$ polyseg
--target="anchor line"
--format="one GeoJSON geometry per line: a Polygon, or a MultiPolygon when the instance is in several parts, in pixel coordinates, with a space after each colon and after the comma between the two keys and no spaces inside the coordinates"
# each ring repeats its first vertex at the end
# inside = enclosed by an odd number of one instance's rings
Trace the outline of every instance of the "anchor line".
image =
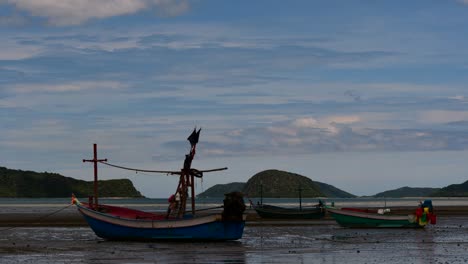
{"type": "MultiPolygon", "coordinates": [[[[50,213],[39,217],[40,218],[33,219],[33,222],[40,222],[40,221],[45,219],[68,208],[74,204],[72,203],[71,203],[66,206],[50,213]]],[[[0,232],[5,231],[6,231],[17,228],[25,226],[27,226],[27,224],[22,224],[24,225],[10,227],[8,228],[0,229],[0,232]]]]}

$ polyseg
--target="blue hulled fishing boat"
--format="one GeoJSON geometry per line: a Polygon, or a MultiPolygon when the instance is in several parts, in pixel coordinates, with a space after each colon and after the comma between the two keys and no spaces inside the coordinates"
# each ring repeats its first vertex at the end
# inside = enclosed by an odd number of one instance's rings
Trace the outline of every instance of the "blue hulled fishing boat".
{"type": "Polygon", "coordinates": [[[94,185],[94,196],[90,197],[88,202],[81,202],[73,195],[71,199],[96,235],[102,238],[112,240],[236,240],[241,238],[245,224],[245,206],[241,192],[226,193],[222,210],[213,210],[195,211],[194,183],[195,177],[201,178],[205,172],[221,171],[228,168],[223,168],[208,170],[198,170],[190,167],[195,154],[196,145],[201,131],[195,129],[188,138],[191,145],[190,153],[186,155],[183,168],[179,171],[168,171],[146,170],[137,169],[114,165],[107,162],[107,159],[97,159],[97,147],[94,143],[94,160],[83,160],[83,162],[93,162],[95,170],[94,185]],[[169,207],[167,213],[159,213],[147,212],[124,207],[105,205],[98,203],[97,182],[97,163],[99,163],[122,169],[145,172],[160,173],[179,176],[179,183],[175,193],[169,199],[169,207]],[[186,207],[189,191],[191,192],[192,210],[188,213],[186,207]]]}

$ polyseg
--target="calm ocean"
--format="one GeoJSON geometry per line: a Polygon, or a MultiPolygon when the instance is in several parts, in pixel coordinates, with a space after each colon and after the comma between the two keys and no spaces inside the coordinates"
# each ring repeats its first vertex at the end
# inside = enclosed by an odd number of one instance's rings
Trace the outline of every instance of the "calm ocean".
{"type": "MultiPolygon", "coordinates": [[[[333,202],[335,206],[373,207],[398,206],[417,206],[419,202],[427,198],[419,197],[414,197],[410,198],[321,198],[327,205],[331,205],[333,202]]],[[[0,210],[5,213],[12,210],[16,212],[27,212],[32,209],[62,207],[70,203],[71,198],[0,198],[0,210]]],[[[101,198],[99,203],[122,206],[151,211],[163,211],[167,209],[168,202],[166,198],[140,198],[136,199],[120,198],[101,198]]],[[[468,206],[468,197],[464,198],[431,198],[435,207],[440,206],[468,206]]],[[[299,198],[263,198],[263,203],[287,207],[299,207],[299,198]]],[[[210,208],[219,206],[223,204],[223,198],[197,198],[196,205],[198,209],[210,208]]],[[[319,199],[315,198],[302,198],[302,206],[310,206],[316,204],[319,199]]],[[[251,198],[253,203],[259,202],[261,198],[251,198]]],[[[79,198],[80,201],[87,202],[88,198],[79,198]]],[[[246,204],[249,205],[249,200],[245,199],[246,204]]]]}

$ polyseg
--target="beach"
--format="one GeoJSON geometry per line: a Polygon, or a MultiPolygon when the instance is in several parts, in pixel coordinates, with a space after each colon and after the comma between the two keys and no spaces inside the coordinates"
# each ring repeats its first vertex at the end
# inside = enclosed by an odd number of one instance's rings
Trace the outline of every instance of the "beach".
{"type": "Polygon", "coordinates": [[[468,263],[468,217],[464,216],[449,217],[444,215],[438,219],[438,224],[421,229],[352,229],[342,228],[330,221],[314,221],[308,224],[281,223],[277,224],[270,222],[257,222],[253,225],[246,224],[243,238],[237,241],[217,242],[133,242],[106,241],[97,237],[89,227],[22,227],[2,230],[0,241],[0,263],[177,263],[468,263]]]}
{"type": "MultiPolygon", "coordinates": [[[[338,226],[335,221],[328,216],[320,220],[267,220],[259,218],[251,208],[246,211],[248,216],[243,237],[237,241],[219,242],[131,242],[107,241],[97,237],[77,212],[75,207],[62,204],[16,205],[0,204],[0,263],[163,263],[468,263],[468,210],[464,204],[451,206],[440,203],[435,209],[438,216],[437,225],[429,225],[423,229],[349,229],[338,226]]],[[[403,212],[413,210],[401,202],[391,210],[403,212]]]]}

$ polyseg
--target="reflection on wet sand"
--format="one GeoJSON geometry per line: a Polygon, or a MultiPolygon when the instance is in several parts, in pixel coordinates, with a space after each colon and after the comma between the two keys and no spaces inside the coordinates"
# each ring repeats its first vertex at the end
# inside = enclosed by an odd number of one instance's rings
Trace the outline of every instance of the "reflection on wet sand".
{"type": "Polygon", "coordinates": [[[341,263],[468,263],[468,229],[466,225],[468,217],[463,217],[441,217],[437,225],[424,229],[346,229],[330,223],[313,225],[283,224],[279,225],[259,224],[246,227],[244,236],[240,241],[224,242],[140,242],[108,241],[98,239],[88,227],[49,228],[51,227],[19,228],[3,231],[0,240],[0,263],[341,263]]]}

